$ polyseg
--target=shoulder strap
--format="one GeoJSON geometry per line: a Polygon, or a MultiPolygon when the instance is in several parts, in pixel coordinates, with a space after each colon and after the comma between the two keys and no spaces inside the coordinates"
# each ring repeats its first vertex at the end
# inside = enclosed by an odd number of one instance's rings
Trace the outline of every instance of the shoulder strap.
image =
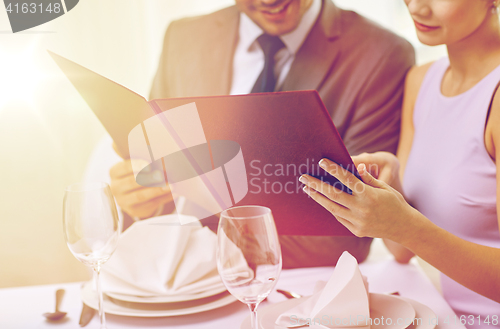
{"type": "Polygon", "coordinates": [[[492,94],[488,108],[488,109],[485,122],[485,130],[486,128],[491,111],[492,105],[497,92],[500,87],[500,81],[499,81],[496,86],[492,94]]]}

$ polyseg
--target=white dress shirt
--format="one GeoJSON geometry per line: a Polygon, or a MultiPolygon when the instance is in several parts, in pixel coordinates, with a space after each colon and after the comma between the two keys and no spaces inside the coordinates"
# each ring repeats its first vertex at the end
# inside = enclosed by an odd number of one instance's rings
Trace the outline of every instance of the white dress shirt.
{"type": "MultiPolygon", "coordinates": [[[[251,92],[253,86],[264,67],[265,62],[264,58],[264,54],[256,38],[265,32],[245,14],[241,12],[240,17],[238,42],[233,60],[231,95],[242,94],[247,94],[251,92]]],[[[286,47],[277,52],[275,56],[275,65],[274,70],[277,77],[277,89],[281,86],[289,71],[296,54],[316,21],[321,9],[321,0],[313,0],[312,4],[304,14],[297,28],[291,32],[280,36],[286,47]]]]}

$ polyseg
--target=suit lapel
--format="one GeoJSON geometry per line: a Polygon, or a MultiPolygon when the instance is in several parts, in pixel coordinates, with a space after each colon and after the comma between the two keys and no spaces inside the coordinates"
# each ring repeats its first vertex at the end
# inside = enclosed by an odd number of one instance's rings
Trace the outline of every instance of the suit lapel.
{"type": "Polygon", "coordinates": [[[200,94],[207,95],[224,95],[230,93],[232,74],[232,66],[233,58],[238,36],[239,14],[238,10],[233,6],[226,11],[225,15],[221,15],[213,23],[212,30],[213,32],[204,44],[201,51],[202,52],[196,55],[204,57],[203,63],[200,67],[203,84],[202,88],[203,92],[200,94]]]}
{"type": "Polygon", "coordinates": [[[340,51],[336,41],[340,36],[340,30],[341,24],[340,20],[339,9],[335,6],[331,0],[323,0],[323,7],[318,20],[314,25],[304,43],[300,48],[296,55],[289,72],[280,90],[298,90],[319,89],[324,79],[329,73],[340,51]]]}

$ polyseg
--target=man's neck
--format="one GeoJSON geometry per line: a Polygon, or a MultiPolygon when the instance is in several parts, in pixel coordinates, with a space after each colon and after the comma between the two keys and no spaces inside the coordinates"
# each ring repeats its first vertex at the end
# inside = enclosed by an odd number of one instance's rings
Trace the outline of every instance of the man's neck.
{"type": "MultiPolygon", "coordinates": [[[[285,44],[290,53],[295,54],[303,43],[317,19],[321,10],[322,0],[313,0],[312,3],[302,17],[297,27],[292,31],[286,34],[279,36],[285,44]]],[[[265,33],[262,29],[245,14],[241,12],[239,31],[240,42],[244,42],[249,48],[261,34],[265,33]]]]}
{"type": "Polygon", "coordinates": [[[296,53],[304,41],[317,20],[321,10],[322,0],[313,0],[311,6],[307,10],[302,17],[300,22],[296,29],[286,34],[280,36],[289,51],[294,54],[296,53]]]}

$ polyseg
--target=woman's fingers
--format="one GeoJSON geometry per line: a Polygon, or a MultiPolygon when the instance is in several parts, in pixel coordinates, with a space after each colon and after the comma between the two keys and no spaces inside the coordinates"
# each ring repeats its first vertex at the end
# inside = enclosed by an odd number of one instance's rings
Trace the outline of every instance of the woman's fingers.
{"type": "Polygon", "coordinates": [[[349,207],[349,201],[352,196],[333,186],[328,183],[308,175],[302,175],[299,179],[300,182],[304,184],[311,189],[319,192],[330,200],[335,202],[346,207],[349,207]]]}
{"type": "Polygon", "coordinates": [[[383,182],[376,179],[370,174],[366,168],[366,165],[362,163],[357,168],[360,175],[364,183],[373,187],[380,188],[384,186],[383,182]]]}
{"type": "Polygon", "coordinates": [[[355,156],[352,156],[351,158],[353,162],[356,167],[360,164],[363,163],[371,163],[372,158],[371,160],[372,156],[373,155],[365,152],[355,156]]]}
{"type": "Polygon", "coordinates": [[[356,227],[353,223],[346,219],[346,217],[350,216],[350,210],[330,200],[318,192],[304,185],[303,191],[309,195],[313,199],[331,213],[342,225],[346,227],[349,231],[358,236],[356,227]]]}
{"type": "Polygon", "coordinates": [[[357,167],[363,162],[366,166],[368,171],[373,177],[390,185],[398,178],[399,172],[399,162],[396,157],[392,154],[388,152],[377,152],[373,153],[363,153],[359,155],[351,157],[356,167],[357,167]]]}
{"type": "Polygon", "coordinates": [[[348,170],[343,168],[334,162],[330,160],[326,159],[322,159],[319,163],[320,167],[339,180],[343,184],[354,192],[360,190],[364,190],[363,183],[353,174],[348,170]]]}
{"type": "Polygon", "coordinates": [[[336,202],[335,202],[316,191],[308,186],[304,186],[303,191],[307,194],[314,200],[335,216],[338,216],[344,218],[349,215],[349,209],[336,202]]]}
{"type": "Polygon", "coordinates": [[[352,195],[341,191],[327,183],[307,175],[302,175],[300,181],[305,184],[304,191],[314,200],[336,217],[338,221],[358,237],[368,236],[372,237],[376,236],[392,238],[397,235],[395,230],[398,226],[394,219],[398,217],[400,212],[405,209],[405,202],[403,197],[386,183],[375,178],[364,163],[360,163],[357,169],[360,175],[361,180],[348,171],[329,160],[324,159],[320,162],[320,166],[346,186],[352,190],[352,195]]]}
{"type": "MultiPolygon", "coordinates": [[[[377,179],[388,184],[389,184],[394,181],[396,173],[393,173],[392,169],[387,166],[383,168],[382,169],[376,178],[377,179]]],[[[371,172],[372,176],[374,175],[371,172]]]]}

